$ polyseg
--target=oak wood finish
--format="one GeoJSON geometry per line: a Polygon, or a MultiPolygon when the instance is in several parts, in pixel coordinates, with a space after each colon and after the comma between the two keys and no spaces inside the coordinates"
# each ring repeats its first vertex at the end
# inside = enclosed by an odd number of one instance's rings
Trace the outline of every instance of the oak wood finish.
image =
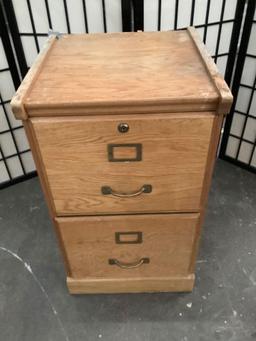
{"type": "Polygon", "coordinates": [[[71,106],[67,104],[63,107],[59,107],[54,105],[48,108],[47,107],[38,109],[37,106],[29,108],[29,113],[30,117],[51,117],[62,116],[60,117],[69,116],[88,116],[97,115],[97,116],[113,114],[117,115],[122,114],[132,115],[135,114],[141,114],[145,115],[155,113],[167,113],[172,114],[188,112],[204,112],[215,112],[216,108],[216,103],[208,101],[204,103],[195,102],[191,103],[185,101],[177,103],[170,104],[162,102],[159,106],[155,100],[150,103],[141,102],[134,105],[124,104],[119,107],[116,105],[106,105],[102,107],[95,105],[86,110],[79,104],[75,104],[71,106]]]}
{"type": "Polygon", "coordinates": [[[196,258],[222,122],[232,103],[232,95],[193,27],[186,31],[172,32],[151,32],[83,35],[70,35],[50,38],[15,95],[11,103],[15,116],[23,121],[64,259],[67,273],[67,283],[70,293],[105,293],[175,291],[192,291],[196,258]],[[129,123],[129,131],[121,134],[118,129],[119,123],[129,123]],[[116,158],[130,160],[116,162],[116,158]],[[120,147],[109,148],[113,144],[120,147]]]}
{"type": "Polygon", "coordinates": [[[65,247],[72,278],[103,278],[132,278],[165,277],[185,276],[189,274],[189,268],[196,227],[200,214],[157,214],[149,215],[134,215],[93,217],[55,218],[65,247]],[[142,243],[126,243],[116,244],[115,233],[120,232],[138,232],[142,232],[142,243]],[[109,259],[116,259],[123,263],[135,263],[144,257],[149,258],[149,264],[143,264],[137,268],[127,269],[120,268],[118,265],[109,265],[109,259]]]}
{"type": "Polygon", "coordinates": [[[214,84],[219,95],[219,103],[216,112],[220,114],[225,114],[229,112],[233,99],[233,97],[227,85],[223,80],[223,77],[218,70],[217,67],[212,58],[206,49],[199,35],[194,27],[189,27],[187,31],[190,35],[200,55],[208,73],[211,79],[214,84]]]}
{"type": "Polygon", "coordinates": [[[211,182],[214,166],[216,160],[217,154],[217,150],[220,137],[221,129],[223,121],[223,115],[216,115],[214,121],[211,139],[209,147],[209,151],[207,161],[206,169],[203,186],[201,200],[201,207],[202,207],[198,225],[197,224],[196,238],[194,239],[193,252],[191,257],[190,270],[191,273],[194,273],[195,269],[195,261],[197,256],[200,240],[202,227],[204,220],[207,206],[208,196],[211,184],[211,182]]]}
{"type": "Polygon", "coordinates": [[[200,207],[200,199],[214,115],[210,113],[171,114],[151,115],[117,116],[87,118],[83,117],[61,118],[41,118],[31,120],[54,201],[57,215],[108,214],[134,212],[189,211],[198,211],[200,207]],[[107,145],[111,144],[141,143],[142,147],[142,160],[133,162],[108,162],[107,145]],[[145,184],[152,184],[152,192],[131,198],[120,198],[110,195],[103,195],[100,188],[106,185],[111,187],[114,191],[129,193],[137,190],[145,184]],[[118,126],[119,122],[127,122],[130,127],[129,131],[123,134],[118,132],[118,126]]]}
{"type": "Polygon", "coordinates": [[[187,292],[192,291],[195,279],[195,275],[191,274],[186,276],[172,277],[166,277],[136,278],[92,279],[79,279],[67,277],[67,284],[70,294],[79,294],[120,293],[130,293],[151,292],[149,293],[158,292],[187,292]]]}
{"type": "Polygon", "coordinates": [[[49,211],[51,219],[55,228],[55,232],[57,237],[58,242],[62,255],[64,261],[67,274],[68,276],[70,273],[70,269],[67,260],[66,254],[59,231],[55,223],[54,216],[55,218],[55,208],[53,203],[53,199],[49,187],[48,180],[43,167],[41,166],[42,162],[38,148],[35,142],[36,140],[31,127],[31,122],[28,120],[23,120],[23,124],[30,146],[34,161],[36,166],[40,181],[41,186],[43,190],[46,201],[49,211]]]}
{"type": "Polygon", "coordinates": [[[80,114],[84,115],[132,112],[134,113],[191,111],[192,110],[202,111],[217,110],[221,113],[228,111],[231,100],[231,95],[221,76],[216,76],[206,54],[193,30],[174,32],[148,32],[78,35],[65,35],[47,46],[47,58],[37,60],[35,76],[33,71],[26,83],[22,85],[22,99],[18,94],[14,99],[13,104],[17,117],[25,119],[22,113],[27,112],[29,116],[42,116],[80,114]],[[222,101],[226,102],[222,108],[222,101]]]}

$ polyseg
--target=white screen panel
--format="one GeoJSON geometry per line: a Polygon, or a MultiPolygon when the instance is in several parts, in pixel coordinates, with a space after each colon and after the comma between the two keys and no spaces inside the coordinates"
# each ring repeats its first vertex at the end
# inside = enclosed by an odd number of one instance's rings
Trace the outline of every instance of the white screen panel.
{"type": "Polygon", "coordinates": [[[249,162],[249,161],[253,146],[250,144],[246,142],[242,142],[239,153],[238,158],[238,160],[244,163],[248,164],[249,162]]]}
{"type": "Polygon", "coordinates": [[[208,51],[212,56],[215,55],[216,46],[218,33],[218,26],[216,25],[212,26],[209,26],[207,30],[206,45],[208,51]]]}
{"type": "Polygon", "coordinates": [[[231,157],[234,158],[236,157],[236,153],[238,148],[239,142],[239,140],[230,136],[228,140],[228,142],[226,150],[226,155],[231,157]]]}
{"type": "Polygon", "coordinates": [[[47,35],[46,37],[38,37],[38,41],[40,50],[41,50],[46,42],[47,38],[48,39],[47,35]]]}
{"type": "Polygon", "coordinates": [[[15,90],[10,72],[8,71],[3,71],[5,72],[0,72],[0,92],[3,100],[5,101],[10,100],[15,92],[15,90]]]}
{"type": "Polygon", "coordinates": [[[241,81],[242,84],[247,84],[245,85],[253,86],[254,81],[256,73],[256,59],[250,57],[246,57],[246,58],[243,70],[241,81]]]}
{"type": "Polygon", "coordinates": [[[194,25],[200,25],[205,24],[205,19],[207,7],[207,0],[197,0],[195,3],[194,23],[194,25]]]}
{"type": "Polygon", "coordinates": [[[249,113],[250,115],[256,117],[256,91],[254,91],[254,92],[250,108],[249,113]]]}
{"type": "Polygon", "coordinates": [[[210,10],[209,13],[209,17],[208,22],[210,23],[215,22],[219,22],[220,20],[222,5],[223,0],[215,0],[211,2],[210,10]]]}
{"type": "MultiPolygon", "coordinates": [[[[235,15],[237,1],[231,0],[226,0],[225,10],[224,13],[224,18],[222,19],[226,20],[230,20],[234,19],[235,15]]],[[[241,0],[237,0],[239,1],[241,0]]]]}
{"type": "Polygon", "coordinates": [[[50,13],[52,22],[53,30],[56,31],[63,33],[67,33],[67,26],[65,16],[65,12],[63,2],[63,0],[48,0],[50,13]]]}
{"type": "Polygon", "coordinates": [[[227,58],[229,57],[225,56],[220,56],[222,57],[218,57],[217,61],[217,65],[220,72],[224,77],[225,73],[227,62],[227,58]]]}
{"type": "Polygon", "coordinates": [[[8,68],[8,64],[4,50],[1,37],[0,38],[0,69],[3,69],[8,68]]]}
{"type": "MultiPolygon", "coordinates": [[[[144,31],[156,31],[158,26],[158,0],[154,0],[150,1],[144,1],[144,31]]],[[[171,17],[171,12],[170,15],[171,17]]]]}
{"type": "MultiPolygon", "coordinates": [[[[3,161],[0,161],[0,183],[6,182],[10,180],[9,175],[8,175],[6,167],[3,161]]],[[[1,153],[0,154],[0,158],[2,158],[1,153]]]]}
{"type": "Polygon", "coordinates": [[[230,132],[234,135],[239,136],[241,135],[243,126],[245,120],[245,116],[237,113],[234,113],[234,114],[233,118],[230,132]]]}
{"type": "Polygon", "coordinates": [[[45,4],[45,2],[41,0],[42,1],[34,0],[30,0],[31,7],[34,21],[35,25],[36,32],[40,33],[44,33],[48,32],[49,26],[48,22],[46,9],[45,4]]]}
{"type": "Polygon", "coordinates": [[[170,30],[174,29],[175,8],[175,0],[162,0],[162,4],[161,21],[161,30],[170,30]]]}
{"type": "Polygon", "coordinates": [[[242,112],[246,113],[247,111],[249,101],[251,92],[250,90],[246,88],[241,86],[239,89],[236,105],[236,109],[242,112]]]}
{"type": "Polygon", "coordinates": [[[121,32],[122,30],[122,18],[121,1],[119,0],[105,0],[106,16],[107,28],[107,32],[121,32]]]}
{"type": "Polygon", "coordinates": [[[249,117],[247,121],[244,133],[244,137],[245,139],[250,141],[254,143],[254,142],[256,139],[256,119],[252,118],[249,117]]]}
{"type": "Polygon", "coordinates": [[[87,15],[89,31],[91,33],[104,32],[103,13],[102,2],[99,0],[88,0],[86,1],[87,11],[87,15]]]}
{"type": "Polygon", "coordinates": [[[70,25],[71,33],[85,33],[85,23],[83,11],[83,6],[82,1],[78,1],[68,0],[67,3],[69,17],[69,21],[70,25]]]}
{"type": "Polygon", "coordinates": [[[253,24],[251,31],[251,33],[248,46],[247,53],[256,56],[256,24],[253,24]]]}
{"type": "Polygon", "coordinates": [[[35,41],[34,37],[22,36],[21,39],[25,56],[28,66],[29,67],[31,67],[38,53],[37,52],[35,41]]]}
{"type": "Polygon", "coordinates": [[[5,157],[15,154],[17,152],[15,146],[10,132],[6,132],[8,133],[0,134],[0,143],[3,153],[5,157]]]}
{"type": "Polygon", "coordinates": [[[3,131],[8,130],[9,128],[7,121],[5,117],[4,111],[2,106],[0,106],[0,132],[3,131]]]}
{"type": "Polygon", "coordinates": [[[191,15],[192,1],[190,0],[181,0],[179,1],[178,14],[178,23],[177,27],[180,28],[182,28],[190,26],[190,19],[191,15]]]}
{"type": "Polygon", "coordinates": [[[24,129],[18,129],[14,131],[14,133],[15,139],[19,147],[19,151],[23,151],[29,149],[29,145],[26,137],[24,129]]]}
{"type": "Polygon", "coordinates": [[[21,166],[20,161],[18,157],[19,156],[16,156],[6,160],[9,169],[12,177],[14,178],[20,176],[22,176],[24,174],[22,169],[21,166]]]}
{"type": "Polygon", "coordinates": [[[22,33],[31,33],[32,31],[32,27],[28,9],[26,0],[12,0],[14,9],[15,11],[17,24],[18,24],[19,31],[22,33]]]}
{"type": "Polygon", "coordinates": [[[232,33],[233,25],[233,23],[227,23],[222,25],[222,28],[220,40],[219,49],[218,53],[220,54],[224,53],[228,53],[229,51],[230,42],[232,33]]]}
{"type": "Polygon", "coordinates": [[[32,155],[32,153],[31,152],[27,152],[23,154],[21,154],[21,158],[23,162],[26,172],[29,173],[35,170],[35,166],[34,161],[32,155]]]}

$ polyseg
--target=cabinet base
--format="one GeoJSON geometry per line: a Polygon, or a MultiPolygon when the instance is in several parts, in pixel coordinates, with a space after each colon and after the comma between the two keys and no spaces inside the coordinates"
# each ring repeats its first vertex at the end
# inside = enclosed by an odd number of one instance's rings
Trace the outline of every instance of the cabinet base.
{"type": "Polygon", "coordinates": [[[189,292],[193,290],[195,278],[194,274],[190,274],[190,275],[182,277],[144,278],[139,279],[137,278],[107,279],[75,279],[67,276],[67,284],[70,294],[79,294],[112,293],[129,293],[152,292],[189,292]]]}

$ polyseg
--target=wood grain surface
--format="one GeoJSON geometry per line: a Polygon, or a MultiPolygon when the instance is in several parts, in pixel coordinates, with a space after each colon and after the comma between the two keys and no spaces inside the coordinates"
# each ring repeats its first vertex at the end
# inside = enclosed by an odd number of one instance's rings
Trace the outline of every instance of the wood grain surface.
{"type": "Polygon", "coordinates": [[[212,58],[206,49],[199,35],[194,27],[189,27],[187,30],[195,44],[195,46],[197,49],[207,70],[209,75],[219,94],[219,103],[216,112],[220,114],[227,114],[231,107],[233,101],[233,97],[231,92],[229,88],[218,69],[212,58]]]}
{"type": "Polygon", "coordinates": [[[45,170],[42,166],[42,162],[40,154],[34,133],[31,124],[30,120],[24,120],[23,124],[30,146],[33,157],[39,177],[40,182],[46,201],[49,211],[51,219],[54,225],[57,238],[58,244],[60,248],[64,262],[67,275],[69,275],[70,271],[66,256],[65,249],[63,245],[62,240],[60,237],[59,230],[56,225],[56,223],[54,219],[55,215],[55,210],[53,198],[51,192],[45,170]]]}
{"type": "Polygon", "coordinates": [[[152,215],[138,215],[94,217],[78,217],[56,218],[56,220],[65,249],[72,278],[138,278],[182,276],[188,275],[193,242],[195,237],[196,226],[199,218],[199,214],[156,214],[152,215]],[[115,232],[127,232],[136,231],[142,232],[142,243],[117,244],[115,240],[115,232]],[[130,263],[137,262],[144,257],[149,258],[149,263],[132,269],[123,269],[116,265],[109,265],[109,259],[116,259],[123,263],[130,263]]]}
{"type": "Polygon", "coordinates": [[[58,118],[44,118],[32,119],[32,124],[40,153],[43,167],[47,176],[57,215],[107,214],[137,212],[185,211],[198,211],[200,207],[200,201],[214,115],[208,114],[189,113],[173,115],[162,114],[145,116],[141,115],[125,116],[92,117],[58,118]],[[107,148],[109,143],[119,144],[138,143],[142,144],[142,160],[134,162],[109,162],[107,148]],[[129,193],[138,191],[145,184],[150,184],[153,189],[151,193],[143,193],[137,197],[127,198],[121,198],[110,195],[102,195],[101,190],[102,186],[109,186],[115,191],[122,193],[129,193]],[[131,128],[126,134],[119,133],[117,127],[120,122],[127,122],[131,128]]]}
{"type": "Polygon", "coordinates": [[[192,291],[194,283],[195,278],[194,273],[186,276],[165,277],[137,278],[125,278],[121,279],[117,278],[111,279],[106,278],[104,279],[75,279],[67,276],[67,285],[70,293],[73,294],[118,293],[126,293],[155,292],[188,292],[192,291]]]}
{"type": "Polygon", "coordinates": [[[124,111],[128,106],[133,106],[133,112],[142,111],[147,112],[152,104],[159,111],[164,107],[168,106],[168,111],[176,111],[182,102],[181,110],[190,111],[193,104],[196,110],[213,110],[217,107],[219,100],[219,94],[209,75],[193,41],[187,31],[169,32],[152,32],[76,35],[64,35],[55,43],[43,65],[39,74],[28,91],[24,101],[24,105],[29,114],[34,116],[49,115],[56,109],[56,114],[61,114],[58,109],[65,109],[70,108],[83,109],[83,114],[103,113],[106,106],[115,113],[115,106],[124,111]]]}
{"type": "Polygon", "coordinates": [[[230,91],[194,29],[189,27],[187,31],[171,32],[152,32],[76,35],[64,35],[60,39],[50,38],[15,95],[11,103],[15,116],[23,120],[52,219],[54,223],[67,271],[67,284],[71,293],[138,292],[171,291],[191,291],[193,287],[195,264],[223,116],[228,112],[233,100],[230,91]],[[130,129],[124,134],[118,130],[119,123],[127,123],[130,129]],[[109,263],[110,259],[120,262],[122,267],[109,263]],[[123,269],[128,265],[141,265],[131,269],[123,269]],[[121,233],[121,244],[117,240],[116,232],[121,233]],[[151,188],[150,193],[143,193],[144,188],[151,188]],[[144,257],[148,263],[138,264],[144,257]]]}
{"type": "Polygon", "coordinates": [[[204,179],[202,192],[201,199],[201,212],[199,222],[197,226],[196,234],[196,238],[194,239],[193,252],[191,258],[190,271],[193,273],[195,270],[196,263],[196,259],[198,252],[201,237],[201,233],[207,208],[208,197],[211,185],[213,172],[215,163],[217,156],[217,152],[218,144],[220,140],[220,136],[223,119],[223,115],[216,115],[213,124],[211,140],[209,146],[209,151],[207,159],[206,170],[204,179]]]}

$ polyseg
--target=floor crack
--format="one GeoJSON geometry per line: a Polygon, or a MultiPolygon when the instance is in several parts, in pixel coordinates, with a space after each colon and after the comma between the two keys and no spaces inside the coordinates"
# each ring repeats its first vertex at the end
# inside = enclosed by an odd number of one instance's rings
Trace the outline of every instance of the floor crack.
{"type": "Polygon", "coordinates": [[[26,270],[30,273],[32,277],[39,287],[41,291],[45,297],[48,302],[53,313],[55,315],[61,329],[65,337],[65,339],[66,341],[70,341],[70,340],[64,327],[62,322],[59,317],[58,313],[53,304],[52,304],[49,296],[45,289],[37,277],[32,270],[31,266],[26,262],[17,254],[6,248],[0,246],[0,250],[1,250],[7,253],[15,258],[23,264],[26,270]]]}

